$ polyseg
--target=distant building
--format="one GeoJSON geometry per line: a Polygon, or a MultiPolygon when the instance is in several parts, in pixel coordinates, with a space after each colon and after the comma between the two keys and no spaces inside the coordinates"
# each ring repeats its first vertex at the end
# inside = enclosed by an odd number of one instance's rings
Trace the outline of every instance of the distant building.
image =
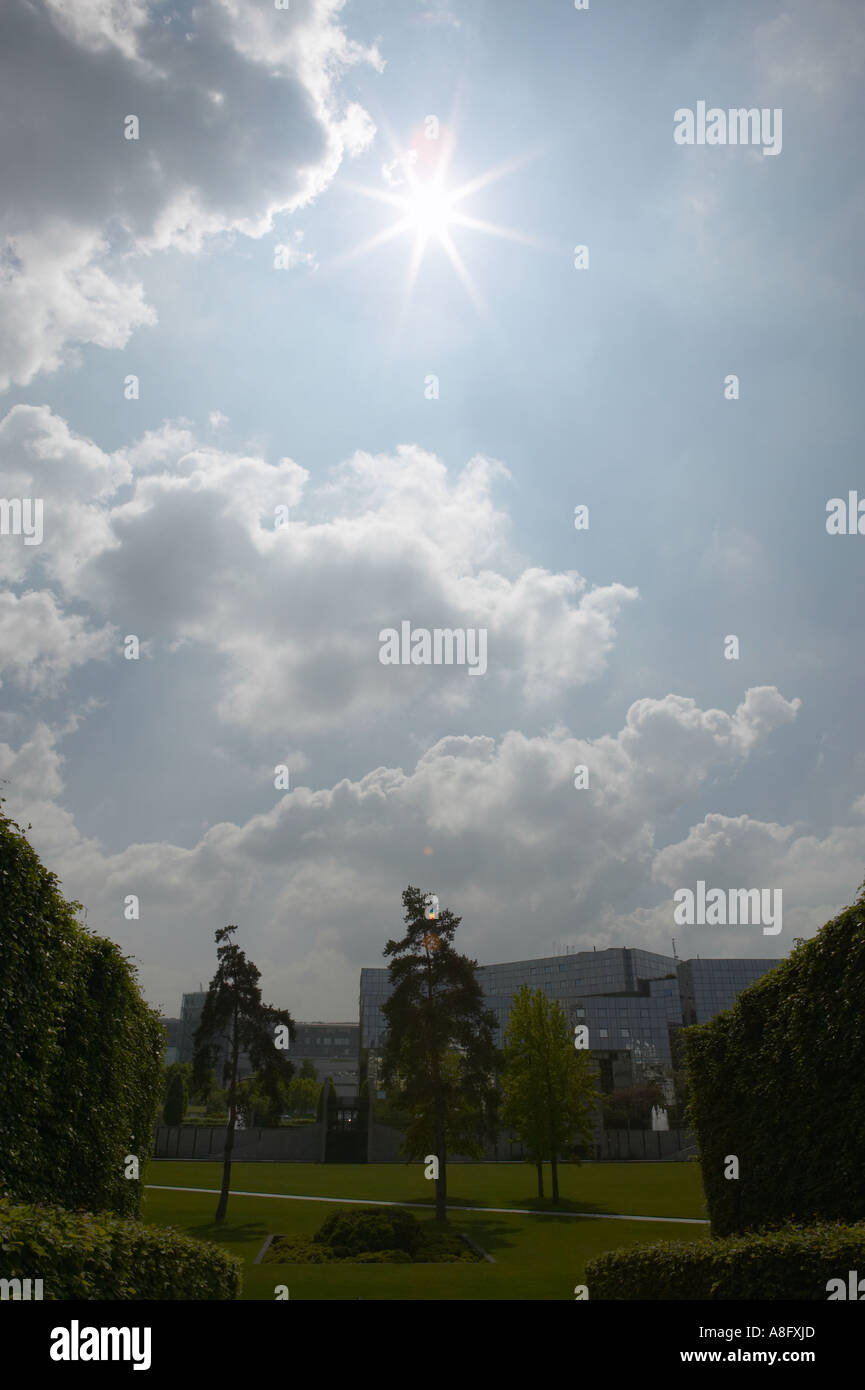
{"type": "MultiPolygon", "coordinates": [[[[695,960],[686,962],[636,948],[611,948],[478,967],[477,974],[487,1005],[497,1016],[496,1043],[501,1048],[514,996],[523,985],[542,989],[550,998],[560,1000],[571,1026],[588,1025],[589,1047],[600,1068],[600,1086],[605,1092],[655,1079],[668,1090],[679,1032],[683,1025],[704,1021],[732,1005],[740,991],[778,964],[778,959],[695,960]]],[[[362,968],[360,979],[360,1055],[383,1047],[386,1023],[380,1009],[391,993],[387,968],[362,968]]]]}
{"type": "Polygon", "coordinates": [[[161,1022],[165,1031],[165,1047],[164,1062],[167,1066],[179,1061],[181,1022],[180,1018],[161,1018],[161,1022]]]}
{"type": "Polygon", "coordinates": [[[193,1058],[195,1032],[199,1024],[207,992],[183,993],[182,1000],[179,1039],[179,1054],[178,1061],[183,1062],[191,1062],[193,1058]]]}
{"type": "MultiPolygon", "coordinates": [[[[309,1059],[315,1067],[319,1080],[332,1079],[338,1098],[355,1097],[358,1087],[358,1056],[359,1026],[357,1022],[316,1022],[296,1022],[295,1039],[286,1055],[294,1064],[298,1073],[303,1059],[309,1059]]],[[[207,991],[183,994],[182,998],[181,1017],[178,1024],[175,1060],[192,1062],[194,1047],[194,1034],[199,1025],[207,991]]],[[[223,1087],[223,1066],[228,1055],[229,1041],[226,1037],[216,1067],[217,1087],[223,1087]]],[[[247,1054],[240,1054],[238,1073],[241,1078],[250,1075],[251,1068],[247,1054]]]]}
{"type": "Polygon", "coordinates": [[[358,1088],[359,1026],[357,1022],[297,1022],[295,1039],[292,1045],[290,1055],[298,1070],[303,1060],[308,1059],[315,1066],[319,1080],[332,1079],[337,1097],[341,1099],[355,1097],[358,1088]]]}

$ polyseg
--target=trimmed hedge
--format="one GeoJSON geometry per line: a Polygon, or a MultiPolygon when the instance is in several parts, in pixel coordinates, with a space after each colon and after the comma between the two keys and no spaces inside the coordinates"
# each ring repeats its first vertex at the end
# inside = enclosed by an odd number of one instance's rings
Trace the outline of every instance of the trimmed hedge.
{"type": "Polygon", "coordinates": [[[62,898],[56,876],[44,868],[20,827],[0,812],[0,1191],[30,1202],[62,1203],[69,1208],[133,1215],[140,1209],[141,1180],[125,1177],[125,1155],[136,1155],[141,1171],[152,1148],[152,1131],[160,1100],[164,1036],[157,1012],[146,1005],[139,992],[134,971],[115,943],[92,934],[75,919],[80,906],[62,898]]]}
{"type": "Polygon", "coordinates": [[[742,993],[733,1008],[705,1024],[683,1030],[691,1098],[689,1112],[701,1155],[703,1183],[715,1236],[780,1225],[783,1221],[860,1221],[865,1209],[865,895],[862,891],[856,903],[824,926],[812,940],[797,943],[790,957],[742,993]],[[726,1156],[739,1158],[739,1178],[724,1178],[726,1156]]]}
{"type": "Polygon", "coordinates": [[[235,1300],[240,1293],[242,1262],[214,1244],[201,1241],[167,1228],[154,1227],[137,1220],[69,1212],[64,1209],[17,1204],[0,1197],[0,1278],[30,1278],[43,1280],[43,1300],[235,1300]]]}
{"type": "Polygon", "coordinates": [[[591,1300],[631,1300],[828,1301],[827,1281],[841,1277],[846,1288],[849,1270],[865,1271],[865,1224],[819,1223],[810,1227],[788,1226],[778,1230],[744,1236],[711,1239],[700,1242],[667,1242],[608,1252],[586,1265],[585,1280],[591,1300]]]}

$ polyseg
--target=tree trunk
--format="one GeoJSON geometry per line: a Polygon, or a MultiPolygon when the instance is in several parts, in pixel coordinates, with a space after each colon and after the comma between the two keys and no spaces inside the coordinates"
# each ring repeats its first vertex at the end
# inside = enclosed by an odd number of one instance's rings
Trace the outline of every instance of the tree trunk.
{"type": "Polygon", "coordinates": [[[558,1159],[554,1150],[551,1156],[552,1184],[552,1200],[554,1205],[557,1205],[559,1200],[558,1175],[558,1159]]]}
{"type": "Polygon", "coordinates": [[[543,1175],[543,1165],[542,1161],[537,1161],[536,1165],[537,1171],[538,1195],[539,1200],[543,1200],[544,1196],[543,1175]]]}
{"type": "Polygon", "coordinates": [[[230,1187],[231,1165],[231,1156],[234,1144],[234,1137],[237,1115],[237,1076],[239,1056],[237,1020],[237,1004],[235,1004],[232,1039],[232,1052],[231,1073],[228,1102],[229,1113],[223,1157],[223,1170],[221,1190],[215,1218],[216,1223],[222,1223],[226,1217],[230,1187]]]}
{"type": "Polygon", "coordinates": [[[441,1102],[437,1099],[436,1110],[436,1150],[439,1161],[439,1176],[436,1182],[436,1221],[447,1222],[447,1184],[446,1163],[447,1159],[444,1110],[441,1102]]]}
{"type": "Polygon", "coordinates": [[[227,1211],[231,1171],[231,1156],[234,1144],[234,1135],[237,1111],[234,1096],[234,1086],[232,1085],[230,1093],[229,1106],[229,1118],[223,1154],[223,1169],[221,1190],[215,1218],[217,1223],[224,1221],[227,1211]]]}

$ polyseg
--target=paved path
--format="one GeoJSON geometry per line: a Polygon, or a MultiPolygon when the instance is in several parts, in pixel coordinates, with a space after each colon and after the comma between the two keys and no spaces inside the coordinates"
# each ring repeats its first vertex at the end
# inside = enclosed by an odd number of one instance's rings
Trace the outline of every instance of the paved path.
{"type": "MultiPolygon", "coordinates": [[[[524,1214],[538,1216],[566,1216],[583,1219],[634,1221],[670,1224],[709,1224],[708,1220],[695,1218],[671,1218],[655,1216],[555,1211],[538,1211],[530,1209],[482,1207],[458,1205],[448,1205],[447,1210],[456,1212],[463,1211],[502,1214],[524,1214]]],[[[415,1202],[392,1202],[370,1199],[312,1196],[300,1194],[286,1194],[240,1191],[231,1188],[230,1195],[273,1199],[344,1204],[392,1206],[420,1208],[429,1211],[432,1204],[415,1202]]],[[[219,1195],[219,1189],[205,1189],[163,1185],[145,1184],[146,1190],[167,1190],[219,1195]]]]}

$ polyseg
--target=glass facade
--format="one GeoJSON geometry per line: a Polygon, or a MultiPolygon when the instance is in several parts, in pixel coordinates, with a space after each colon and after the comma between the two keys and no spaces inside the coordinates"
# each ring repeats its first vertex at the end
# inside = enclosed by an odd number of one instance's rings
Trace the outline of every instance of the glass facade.
{"type": "MultiPolygon", "coordinates": [[[[514,995],[524,985],[540,988],[563,1005],[572,1026],[579,1022],[589,1026],[589,1047],[619,1084],[639,1066],[671,1067],[671,1035],[683,1024],[705,1021],[732,1004],[740,991],[779,963],[775,960],[695,960],[686,962],[640,949],[611,948],[536,960],[524,960],[480,967],[477,973],[488,1005],[497,1018],[496,1043],[501,1048],[514,995]]],[[[385,1021],[380,1009],[390,993],[387,968],[364,968],[360,978],[360,1049],[377,1049],[384,1044],[385,1021]]]]}
{"type": "Polygon", "coordinates": [[[740,992],[779,963],[777,959],[695,959],[680,964],[679,979],[684,1024],[702,1023],[731,1007],[740,992]]]}

